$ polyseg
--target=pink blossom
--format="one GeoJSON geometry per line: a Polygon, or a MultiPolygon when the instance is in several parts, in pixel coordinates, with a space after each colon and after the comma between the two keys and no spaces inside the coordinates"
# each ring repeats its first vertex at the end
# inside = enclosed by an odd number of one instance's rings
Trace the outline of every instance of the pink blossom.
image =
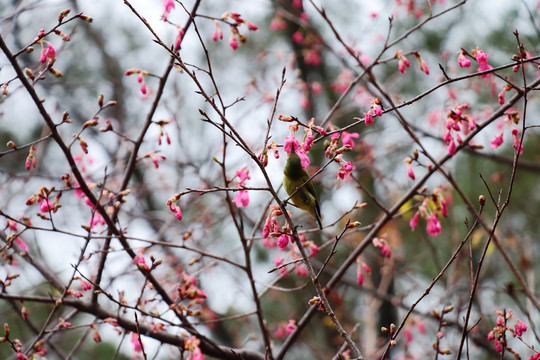
{"type": "Polygon", "coordinates": [[[289,320],[289,321],[285,329],[287,333],[287,334],[291,334],[296,328],[296,321],[294,320],[289,320]]]}
{"type": "Polygon", "coordinates": [[[377,116],[382,116],[383,112],[382,108],[378,105],[374,105],[373,108],[374,114],[377,116]]]}
{"type": "Polygon", "coordinates": [[[512,127],[512,128],[511,132],[514,138],[514,142],[513,146],[515,151],[519,151],[519,155],[523,153],[523,146],[520,141],[519,137],[519,133],[518,129],[512,127]]]}
{"type": "Polygon", "coordinates": [[[322,86],[320,82],[316,81],[315,81],[311,83],[311,88],[314,95],[320,95],[322,92],[322,86]]]}
{"type": "Polygon", "coordinates": [[[55,59],[56,57],[56,51],[52,45],[48,42],[47,41],[47,46],[46,48],[42,48],[39,61],[44,64],[47,60],[47,58],[51,59],[55,59]]]}
{"type": "Polygon", "coordinates": [[[355,168],[355,166],[350,163],[352,162],[348,161],[341,164],[340,168],[336,174],[338,179],[343,179],[351,173],[355,168]]]}
{"type": "Polygon", "coordinates": [[[413,216],[409,222],[409,226],[410,226],[413,231],[418,224],[419,222],[419,216],[420,216],[419,212],[416,212],[414,216],[413,216]]]}
{"type": "Polygon", "coordinates": [[[296,44],[300,44],[304,41],[304,37],[302,33],[303,32],[297,31],[296,32],[292,34],[292,38],[293,42],[298,43],[296,44]]]}
{"type": "Polygon", "coordinates": [[[406,339],[407,342],[409,343],[413,341],[413,337],[412,330],[410,326],[407,326],[404,331],[404,335],[406,339]]]}
{"type": "Polygon", "coordinates": [[[373,113],[371,109],[368,113],[363,112],[365,116],[364,121],[366,125],[367,126],[371,126],[373,122],[373,113]]]}
{"type": "MultiPolygon", "coordinates": [[[[488,64],[487,57],[488,59],[488,53],[484,53],[481,49],[476,52],[476,59],[479,65],[478,71],[480,72],[492,69],[494,68],[492,66],[488,64]]],[[[488,74],[480,75],[485,78],[490,78],[491,74],[489,72],[488,74]]]]}
{"type": "Polygon", "coordinates": [[[287,24],[282,18],[278,17],[274,17],[271,21],[270,25],[270,29],[273,30],[283,30],[287,28],[287,24]]]}
{"type": "Polygon", "coordinates": [[[304,150],[309,151],[313,143],[313,132],[311,128],[309,128],[305,130],[307,134],[306,133],[306,138],[304,143],[303,146],[304,150]]]}
{"type": "Polygon", "coordinates": [[[523,333],[523,332],[527,331],[527,326],[519,319],[518,318],[517,323],[514,327],[515,329],[515,336],[521,337],[523,333]]]}
{"type": "Polygon", "coordinates": [[[450,131],[447,131],[443,136],[443,140],[448,143],[449,143],[452,138],[452,135],[450,131]]]}
{"type": "Polygon", "coordinates": [[[182,213],[180,207],[178,206],[173,202],[171,202],[169,206],[169,210],[172,212],[174,212],[178,220],[182,220],[182,213]]]}
{"type": "Polygon", "coordinates": [[[82,290],[85,291],[92,289],[92,284],[87,281],[83,280],[80,280],[80,285],[82,290]]]}
{"type": "Polygon", "coordinates": [[[281,257],[277,256],[273,261],[274,265],[277,266],[281,266],[279,265],[283,264],[283,259],[281,257]]]}
{"type": "Polygon", "coordinates": [[[232,35],[229,39],[229,44],[232,49],[235,50],[237,49],[239,45],[235,37],[233,36],[232,35]]]}
{"type": "Polygon", "coordinates": [[[362,286],[364,279],[364,275],[360,267],[358,267],[357,270],[357,284],[360,286],[362,286]]]}
{"type": "Polygon", "coordinates": [[[343,131],[341,135],[341,137],[343,145],[347,146],[347,145],[351,148],[355,147],[354,146],[354,142],[353,139],[359,138],[359,134],[357,133],[350,133],[346,131],[343,131]]]}
{"type": "Polygon", "coordinates": [[[284,337],[285,335],[285,329],[281,326],[275,331],[274,336],[279,339],[284,337]]]}
{"type": "Polygon", "coordinates": [[[295,273],[300,276],[302,277],[306,277],[307,275],[307,271],[304,265],[299,265],[298,263],[295,267],[295,273]]]}
{"type": "Polygon", "coordinates": [[[95,213],[89,220],[88,225],[90,228],[94,228],[97,225],[105,225],[106,223],[103,217],[99,213],[95,213]]]}
{"type": "Polygon", "coordinates": [[[102,340],[100,335],[99,332],[95,331],[94,331],[92,335],[92,338],[95,343],[100,343],[102,340]]]}
{"type": "Polygon", "coordinates": [[[505,94],[506,90],[504,88],[500,93],[499,91],[498,97],[498,101],[499,105],[503,105],[505,102],[505,94]]]}
{"type": "Polygon", "coordinates": [[[270,249],[274,248],[276,245],[276,243],[274,239],[269,237],[268,238],[264,238],[262,245],[267,248],[270,249]]]}
{"type": "Polygon", "coordinates": [[[286,153],[289,154],[291,153],[293,146],[296,153],[299,150],[300,146],[298,142],[293,135],[291,135],[287,137],[286,138],[283,146],[286,153]]]}
{"type": "Polygon", "coordinates": [[[253,31],[254,31],[258,30],[258,26],[251,22],[247,21],[246,20],[246,25],[248,29],[248,30],[253,31]]]}
{"type": "Polygon", "coordinates": [[[171,13],[169,12],[176,7],[175,6],[174,0],[163,0],[164,11],[167,13],[171,13]]]}
{"type": "Polygon", "coordinates": [[[140,253],[138,255],[134,257],[133,262],[136,265],[140,268],[146,270],[146,271],[150,270],[150,269],[146,263],[142,252],[138,252],[140,253]]]}
{"type": "Polygon", "coordinates": [[[421,320],[417,319],[415,322],[419,332],[422,334],[425,334],[426,332],[425,323],[421,320]]]}
{"type": "Polygon", "coordinates": [[[175,49],[179,49],[181,45],[182,40],[185,34],[184,30],[182,29],[180,29],[175,40],[175,49]]]}
{"type": "Polygon", "coordinates": [[[76,290],[68,290],[67,294],[74,296],[76,298],[81,298],[83,295],[84,294],[80,291],[76,290]]]}
{"type": "Polygon", "coordinates": [[[316,256],[319,251],[319,247],[317,245],[310,241],[308,247],[308,248],[310,252],[310,256],[316,256]]]}
{"type": "Polygon", "coordinates": [[[443,198],[441,196],[440,200],[441,204],[441,214],[446,218],[448,214],[448,206],[447,201],[443,198]]]}
{"type": "Polygon", "coordinates": [[[319,126],[315,126],[315,128],[319,133],[319,134],[323,135],[323,136],[327,134],[326,129],[323,128],[319,126]]]}
{"type": "Polygon", "coordinates": [[[287,247],[289,240],[287,235],[285,234],[283,234],[278,238],[277,243],[278,248],[283,249],[286,247],[287,247]]]}
{"type": "Polygon", "coordinates": [[[461,51],[458,56],[458,65],[461,67],[469,67],[471,66],[471,62],[461,51]]]}
{"type": "Polygon", "coordinates": [[[410,67],[411,66],[410,62],[405,56],[401,56],[401,58],[403,62],[406,67],[410,67]]]}
{"type": "Polygon", "coordinates": [[[372,273],[372,269],[364,262],[362,260],[361,265],[362,269],[368,274],[371,274],[372,273]]]}
{"type": "Polygon", "coordinates": [[[415,175],[413,171],[412,167],[409,163],[407,166],[407,175],[413,180],[415,180],[415,175]]]}
{"type": "Polygon", "coordinates": [[[300,101],[300,105],[302,109],[309,109],[310,105],[310,102],[308,97],[304,95],[304,96],[301,97],[300,101]]]}
{"type": "Polygon", "coordinates": [[[7,219],[7,225],[9,229],[13,231],[17,231],[17,222],[13,220],[9,219],[7,219]]]}
{"type": "Polygon", "coordinates": [[[233,200],[237,207],[247,207],[249,204],[249,196],[248,191],[244,190],[240,191],[238,191],[234,199],[233,200]]]}
{"type": "Polygon", "coordinates": [[[501,131],[500,135],[497,136],[491,141],[490,146],[491,149],[494,149],[500,146],[503,142],[503,134],[501,131]]]}
{"type": "Polygon", "coordinates": [[[240,180],[239,183],[240,186],[243,186],[245,181],[249,179],[250,179],[249,170],[245,168],[241,168],[243,169],[236,170],[235,176],[239,177],[240,180]]]}
{"type": "Polygon", "coordinates": [[[131,338],[131,344],[132,342],[133,350],[136,352],[141,352],[142,350],[141,341],[140,343],[139,335],[136,333],[132,333],[131,338]]]}
{"type": "Polygon", "coordinates": [[[348,69],[343,69],[340,73],[337,78],[331,85],[331,89],[339,93],[344,93],[348,88],[350,84],[353,79],[353,73],[348,69]]]}
{"type": "Polygon", "coordinates": [[[309,166],[310,162],[310,160],[306,153],[302,150],[298,150],[297,155],[300,157],[302,168],[305,169],[309,166]]]}
{"type": "Polygon", "coordinates": [[[321,59],[319,54],[316,50],[312,49],[307,49],[303,51],[304,61],[307,65],[318,66],[321,64],[321,59]]]}
{"type": "Polygon", "coordinates": [[[54,205],[52,201],[48,200],[43,200],[40,205],[40,211],[43,213],[47,213],[51,211],[54,211],[54,205]]]}
{"type": "Polygon", "coordinates": [[[28,252],[29,249],[28,246],[21,238],[17,237],[16,237],[14,241],[24,252],[28,252]]]}
{"type": "Polygon", "coordinates": [[[391,249],[385,240],[377,238],[374,238],[372,241],[373,245],[381,250],[381,253],[388,258],[392,257],[391,256],[391,249]]]}
{"type": "Polygon", "coordinates": [[[267,239],[269,237],[270,231],[270,217],[267,217],[265,224],[263,227],[262,234],[264,239],[267,239]]]}
{"type": "Polygon", "coordinates": [[[398,69],[400,73],[405,73],[406,70],[403,60],[399,60],[398,63],[398,69]]]}
{"type": "Polygon", "coordinates": [[[408,59],[404,56],[402,55],[403,51],[402,50],[398,50],[396,53],[396,57],[398,58],[398,69],[400,73],[405,73],[406,69],[406,67],[410,67],[410,63],[408,59]]]}
{"type": "Polygon", "coordinates": [[[429,75],[429,68],[427,64],[423,59],[419,59],[419,64],[421,71],[422,71],[427,75],[429,75]]]}
{"type": "Polygon", "coordinates": [[[436,213],[432,213],[427,219],[427,227],[426,229],[429,235],[434,236],[436,236],[441,233],[442,229],[438,217],[436,213]]]}
{"type": "Polygon", "coordinates": [[[453,139],[451,139],[448,146],[448,154],[450,155],[454,155],[456,152],[456,147],[455,143],[453,139]]]}

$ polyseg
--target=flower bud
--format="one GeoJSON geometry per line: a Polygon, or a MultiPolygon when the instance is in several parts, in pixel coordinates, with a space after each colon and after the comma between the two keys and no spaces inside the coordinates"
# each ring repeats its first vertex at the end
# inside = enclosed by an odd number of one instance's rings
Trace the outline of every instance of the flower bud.
{"type": "Polygon", "coordinates": [[[480,195],[478,199],[480,205],[483,206],[484,206],[486,201],[486,197],[484,195],[480,195]]]}

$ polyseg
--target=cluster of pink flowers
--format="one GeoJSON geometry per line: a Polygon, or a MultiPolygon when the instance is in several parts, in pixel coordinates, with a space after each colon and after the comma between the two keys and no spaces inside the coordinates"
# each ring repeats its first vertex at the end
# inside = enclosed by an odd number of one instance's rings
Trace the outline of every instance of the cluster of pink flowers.
{"type": "MultiPolygon", "coordinates": [[[[283,146],[286,153],[291,154],[293,147],[296,154],[300,157],[301,161],[302,168],[304,169],[308,167],[310,163],[310,160],[307,154],[308,150],[306,150],[306,142],[301,145],[299,143],[295,138],[294,134],[290,134],[285,140],[283,146]]],[[[309,145],[308,148],[309,150],[309,145]]]]}
{"type": "MultiPolygon", "coordinates": [[[[296,14],[300,21],[301,28],[291,35],[292,41],[302,47],[301,52],[303,60],[306,65],[317,66],[321,65],[321,56],[320,54],[322,46],[322,40],[319,34],[309,26],[309,17],[307,13],[303,11],[303,6],[302,1],[294,0],[292,4],[296,14]]],[[[276,31],[287,29],[287,23],[279,13],[278,15],[271,20],[270,29],[276,31]]]]}
{"type": "Polygon", "coordinates": [[[373,238],[372,243],[375,247],[380,249],[382,255],[386,257],[386,258],[390,258],[391,256],[391,249],[389,245],[385,239],[384,240],[384,235],[380,238],[376,238],[378,237],[373,238]]]}
{"type": "Polygon", "coordinates": [[[36,203],[40,204],[40,214],[37,214],[44,219],[48,219],[47,215],[51,213],[56,213],[61,206],[59,201],[62,193],[58,192],[53,201],[51,199],[54,188],[48,189],[45,187],[41,187],[40,189],[26,200],[25,205],[29,206],[36,203]]]}
{"type": "Polygon", "coordinates": [[[359,138],[359,133],[352,133],[345,131],[331,133],[330,139],[331,137],[331,142],[328,143],[325,151],[325,155],[328,159],[334,157],[334,161],[338,163],[340,166],[337,173],[336,172],[337,179],[344,179],[350,175],[355,168],[351,161],[344,161],[342,152],[351,150],[355,146],[354,139],[359,138]],[[342,146],[339,148],[339,139],[341,139],[342,146]]]}
{"type": "MultiPolygon", "coordinates": [[[[238,48],[241,43],[247,42],[247,37],[239,32],[239,27],[244,24],[249,31],[254,31],[258,30],[258,26],[249,21],[244,20],[240,13],[228,11],[221,15],[221,20],[225,22],[231,21],[234,23],[229,23],[230,27],[231,35],[229,39],[229,45],[234,51],[238,48]]],[[[223,39],[223,32],[221,29],[217,20],[215,20],[216,29],[214,31],[212,35],[212,40],[217,41],[223,39]]]]}
{"type": "Polygon", "coordinates": [[[194,276],[189,275],[183,271],[181,274],[181,279],[180,283],[177,287],[177,291],[180,299],[196,299],[199,301],[191,302],[188,307],[193,305],[198,302],[202,302],[203,300],[207,298],[207,294],[203,290],[196,286],[197,280],[194,276]]]}
{"type": "Polygon", "coordinates": [[[425,323],[421,320],[417,318],[413,318],[412,321],[408,321],[404,329],[403,334],[407,341],[407,343],[411,343],[412,342],[414,338],[413,333],[414,328],[413,325],[416,326],[417,331],[422,335],[426,333],[425,323]]]}
{"type": "MultiPolygon", "coordinates": [[[[249,205],[249,195],[247,190],[241,190],[236,193],[236,195],[233,200],[237,207],[245,207],[249,205]]],[[[245,185],[245,181],[249,179],[250,179],[249,171],[246,167],[241,169],[237,170],[236,171],[235,177],[239,177],[239,187],[243,187],[245,185]]]]}
{"type": "Polygon", "coordinates": [[[449,155],[454,155],[457,150],[456,142],[461,145],[464,144],[460,133],[467,134],[476,127],[476,125],[472,118],[468,116],[465,112],[469,107],[467,104],[458,104],[447,113],[446,127],[446,131],[443,136],[443,140],[448,144],[447,150],[449,155]]]}
{"type": "Polygon", "coordinates": [[[415,175],[411,165],[413,161],[414,160],[410,157],[406,157],[404,160],[404,161],[407,165],[406,169],[407,173],[407,175],[410,179],[415,180],[415,175]]]}
{"type": "Polygon", "coordinates": [[[153,163],[155,168],[158,169],[159,167],[159,161],[162,160],[166,160],[166,156],[162,154],[156,153],[155,151],[151,151],[143,156],[143,158],[149,158],[151,159],[153,163]]]}
{"type": "Polygon", "coordinates": [[[188,352],[189,350],[189,354],[186,359],[187,360],[204,360],[205,356],[203,355],[201,350],[199,346],[200,346],[200,340],[195,336],[191,336],[191,337],[185,340],[184,343],[184,347],[188,352]]]}
{"type": "Polygon", "coordinates": [[[148,91],[144,77],[148,75],[148,71],[134,68],[126,70],[125,75],[125,76],[129,76],[135,74],[137,74],[137,82],[141,84],[140,86],[140,90],[143,95],[146,95],[148,91]]]}
{"type": "Polygon", "coordinates": [[[502,145],[504,141],[503,138],[504,128],[509,127],[511,128],[511,134],[514,140],[513,145],[514,150],[520,154],[524,153],[523,152],[523,145],[520,139],[519,130],[512,125],[519,123],[519,118],[514,110],[510,109],[504,114],[502,125],[500,125],[501,131],[499,135],[498,135],[491,141],[490,146],[491,149],[495,149],[502,145]]]}
{"type": "Polygon", "coordinates": [[[339,74],[336,79],[330,86],[330,88],[340,94],[342,94],[346,92],[354,78],[352,73],[351,70],[347,69],[343,69],[339,74]]]}
{"type": "Polygon", "coordinates": [[[458,53],[458,64],[460,67],[467,68],[471,66],[471,61],[465,55],[464,51],[462,50],[461,49],[458,53]]]}
{"type": "MultiPolygon", "coordinates": [[[[11,247],[10,238],[23,252],[28,252],[29,248],[24,240],[17,236],[18,226],[18,222],[11,219],[7,219],[7,223],[6,225],[9,230],[13,232],[7,239],[8,244],[6,246],[7,248],[11,247]]],[[[24,225],[28,226],[32,225],[29,218],[28,218],[23,215],[21,221],[24,225]]],[[[7,282],[5,280],[4,284],[7,282]]]]}
{"type": "Polygon", "coordinates": [[[413,231],[418,224],[420,217],[426,219],[427,224],[426,229],[427,233],[432,236],[436,236],[440,234],[443,229],[439,220],[439,212],[443,217],[447,217],[448,213],[448,207],[452,200],[451,201],[450,193],[445,194],[440,188],[436,188],[431,196],[425,195],[422,203],[419,207],[417,212],[413,216],[409,222],[409,225],[413,231]]]}
{"type": "Polygon", "coordinates": [[[174,0],[163,0],[163,5],[164,9],[163,13],[161,17],[163,21],[167,21],[167,17],[174,8],[175,10],[175,5],[174,0]]]}
{"type": "MultiPolygon", "coordinates": [[[[489,333],[487,339],[494,342],[495,348],[497,352],[502,353],[503,351],[507,351],[513,354],[516,358],[521,359],[520,355],[515,350],[508,346],[508,340],[506,335],[508,331],[513,335],[511,336],[521,338],[522,334],[527,331],[527,327],[524,322],[518,318],[513,327],[508,324],[509,320],[513,317],[512,310],[505,311],[499,310],[496,312],[498,316],[495,327],[489,333]]],[[[540,353],[537,352],[529,358],[532,360],[536,360],[540,359],[540,353]]]]}
{"type": "Polygon", "coordinates": [[[371,268],[364,262],[359,258],[361,257],[357,257],[356,261],[357,265],[357,284],[361,287],[364,281],[364,273],[370,275],[372,272],[371,268]]]}
{"type": "Polygon", "coordinates": [[[296,321],[292,319],[289,319],[287,323],[283,322],[281,322],[277,330],[275,331],[274,336],[279,339],[284,338],[285,334],[289,335],[293,333],[297,326],[296,321]]]}
{"type": "Polygon", "coordinates": [[[48,58],[52,61],[56,60],[56,51],[54,47],[52,46],[50,42],[46,42],[46,47],[42,48],[40,57],[39,61],[42,63],[46,63],[48,58]]]}
{"type": "MultiPolygon", "coordinates": [[[[478,71],[481,72],[489,70],[494,68],[492,66],[488,64],[487,57],[488,59],[488,53],[483,52],[482,50],[476,49],[472,51],[475,56],[479,66],[478,71]]],[[[491,77],[491,73],[489,73],[481,75],[482,77],[487,79],[491,77]]]]}
{"type": "MultiPolygon", "coordinates": [[[[395,58],[398,59],[398,70],[401,74],[406,72],[406,68],[411,66],[411,64],[409,60],[403,55],[403,51],[402,50],[398,50],[395,54],[395,58]]],[[[418,61],[420,70],[426,74],[427,75],[429,75],[429,68],[427,64],[422,58],[420,55],[421,54],[417,51],[413,53],[418,61]]]]}
{"type": "Polygon", "coordinates": [[[25,168],[26,170],[30,170],[32,167],[35,168],[37,167],[37,161],[35,156],[35,152],[36,148],[35,145],[31,145],[29,151],[29,153],[26,159],[25,164],[25,168]]]}
{"type": "Polygon", "coordinates": [[[168,205],[170,211],[173,212],[178,220],[182,220],[182,212],[179,206],[177,203],[180,198],[181,194],[177,193],[167,200],[167,207],[168,205]]]}
{"type": "Polygon", "coordinates": [[[411,64],[409,60],[403,55],[403,51],[401,50],[397,50],[395,56],[398,60],[398,69],[400,73],[404,73],[406,72],[406,68],[411,66],[411,64]]]}
{"type": "MultiPolygon", "coordinates": [[[[278,247],[282,251],[289,249],[287,253],[284,257],[277,256],[273,262],[276,267],[280,267],[283,263],[286,256],[292,256],[294,260],[300,259],[298,251],[295,247],[288,247],[288,245],[294,241],[289,228],[282,229],[278,224],[277,217],[283,214],[277,205],[270,205],[270,212],[263,227],[263,246],[270,248],[278,247]]],[[[299,234],[300,246],[309,250],[310,256],[316,256],[320,248],[311,240],[308,241],[304,233],[299,234]]],[[[305,267],[300,261],[295,264],[295,273],[300,276],[304,277],[307,276],[307,271],[305,267]]],[[[279,268],[279,275],[286,277],[289,271],[286,266],[279,268]]]]}
{"type": "Polygon", "coordinates": [[[355,166],[349,161],[344,161],[342,158],[342,154],[340,154],[336,156],[335,161],[339,163],[340,167],[337,173],[336,172],[337,178],[342,180],[346,178],[348,175],[349,177],[351,173],[355,168],[355,166]]]}

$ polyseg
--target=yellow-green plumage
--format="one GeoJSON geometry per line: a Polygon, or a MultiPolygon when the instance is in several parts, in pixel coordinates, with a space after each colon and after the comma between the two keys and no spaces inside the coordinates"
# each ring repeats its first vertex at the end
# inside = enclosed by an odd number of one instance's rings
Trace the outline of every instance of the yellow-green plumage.
{"type": "Polygon", "coordinates": [[[312,183],[310,182],[301,187],[309,178],[308,174],[303,170],[299,156],[293,150],[288,158],[284,171],[283,185],[288,195],[294,194],[291,198],[292,202],[299,208],[309,213],[313,217],[315,218],[320,229],[322,229],[320,206],[318,196],[312,183]]]}

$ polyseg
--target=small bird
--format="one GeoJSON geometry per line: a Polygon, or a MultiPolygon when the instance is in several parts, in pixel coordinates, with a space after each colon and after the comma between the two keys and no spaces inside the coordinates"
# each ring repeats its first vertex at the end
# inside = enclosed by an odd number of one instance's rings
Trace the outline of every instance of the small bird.
{"type": "Polygon", "coordinates": [[[289,155],[284,171],[283,185],[288,195],[295,193],[291,198],[292,202],[299,208],[309,213],[317,222],[319,229],[323,229],[321,221],[320,203],[317,194],[313,185],[311,182],[306,183],[309,177],[302,167],[300,157],[294,152],[294,145],[291,152],[289,155]],[[298,189],[301,185],[302,187],[298,189]]]}

